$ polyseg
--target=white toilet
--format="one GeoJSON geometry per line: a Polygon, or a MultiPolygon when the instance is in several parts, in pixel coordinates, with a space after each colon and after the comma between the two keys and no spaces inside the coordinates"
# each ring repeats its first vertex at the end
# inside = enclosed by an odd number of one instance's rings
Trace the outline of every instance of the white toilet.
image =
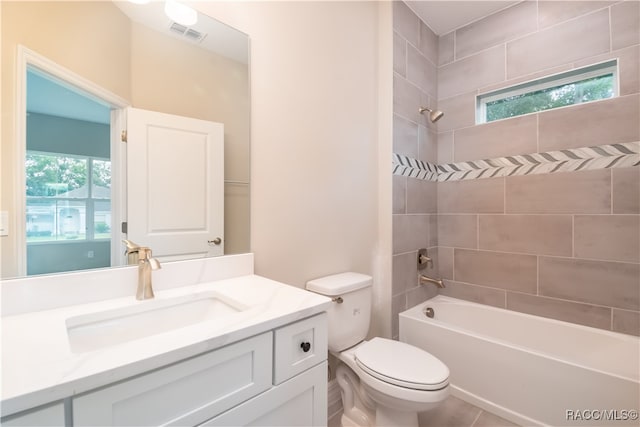
{"type": "Polygon", "coordinates": [[[344,410],[342,418],[342,427],[369,426],[418,426],[418,413],[434,408],[449,395],[449,371],[446,365],[426,351],[402,342],[377,337],[368,341],[364,341],[369,329],[372,297],[372,277],[363,274],[348,272],[308,281],[306,287],[310,291],[332,297],[334,303],[328,311],[329,331],[329,351],[341,361],[336,371],[336,376],[341,390],[344,410]]]}

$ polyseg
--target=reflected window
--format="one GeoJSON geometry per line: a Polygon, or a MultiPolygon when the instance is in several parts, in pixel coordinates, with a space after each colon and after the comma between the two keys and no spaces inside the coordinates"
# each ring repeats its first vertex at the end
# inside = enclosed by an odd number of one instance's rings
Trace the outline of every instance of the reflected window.
{"type": "Polygon", "coordinates": [[[28,151],[26,159],[27,223],[27,243],[76,240],[90,240],[111,239],[111,161],[103,159],[28,151]]]}

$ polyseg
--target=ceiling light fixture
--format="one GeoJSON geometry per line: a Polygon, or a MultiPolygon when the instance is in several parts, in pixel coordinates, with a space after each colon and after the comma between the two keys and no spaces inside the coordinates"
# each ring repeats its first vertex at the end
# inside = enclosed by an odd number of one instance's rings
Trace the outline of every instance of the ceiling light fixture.
{"type": "Polygon", "coordinates": [[[191,26],[197,23],[197,11],[186,5],[175,0],[165,0],[165,12],[167,16],[175,22],[182,25],[187,26],[191,26]]]}

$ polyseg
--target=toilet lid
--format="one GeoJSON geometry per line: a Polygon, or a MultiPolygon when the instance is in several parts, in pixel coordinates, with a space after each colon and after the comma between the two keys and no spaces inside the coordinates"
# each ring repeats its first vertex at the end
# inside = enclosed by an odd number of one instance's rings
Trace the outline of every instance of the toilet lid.
{"type": "Polygon", "coordinates": [[[437,390],[443,388],[448,384],[449,370],[447,366],[438,359],[426,351],[402,342],[377,337],[358,347],[355,353],[356,362],[363,370],[376,378],[385,382],[407,388],[422,390],[437,390]]]}

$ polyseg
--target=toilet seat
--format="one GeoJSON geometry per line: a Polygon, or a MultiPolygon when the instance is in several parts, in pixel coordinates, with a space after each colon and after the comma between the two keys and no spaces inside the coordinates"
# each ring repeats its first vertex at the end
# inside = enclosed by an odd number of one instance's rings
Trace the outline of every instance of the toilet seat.
{"type": "Polygon", "coordinates": [[[445,364],[426,351],[402,342],[376,337],[357,348],[354,355],[356,363],[364,372],[384,382],[408,389],[433,391],[442,389],[448,385],[449,379],[449,370],[445,364]]]}

